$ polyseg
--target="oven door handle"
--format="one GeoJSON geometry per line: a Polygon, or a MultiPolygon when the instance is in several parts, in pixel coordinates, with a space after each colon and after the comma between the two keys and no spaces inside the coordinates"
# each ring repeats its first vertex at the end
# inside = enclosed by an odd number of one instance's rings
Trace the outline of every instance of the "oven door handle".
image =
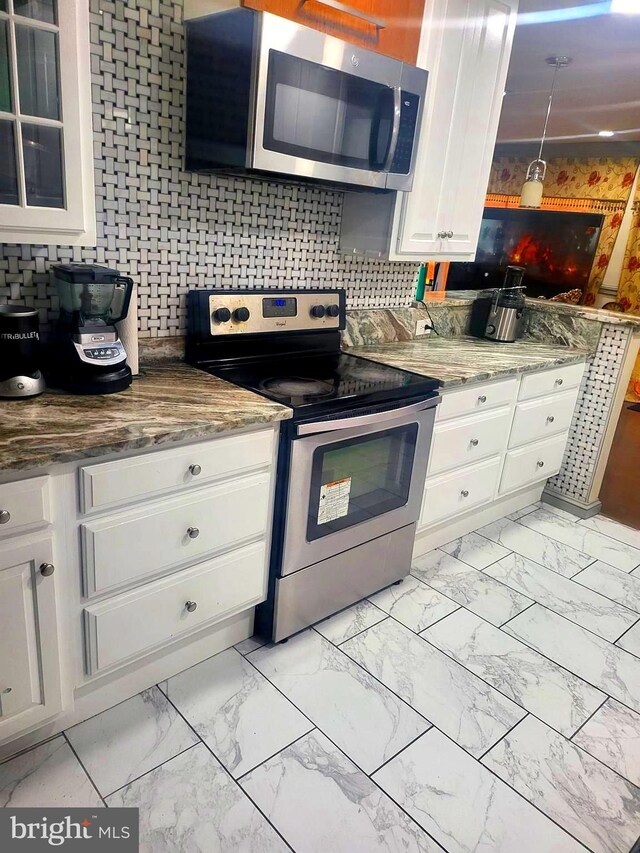
{"type": "Polygon", "coordinates": [[[402,419],[406,419],[422,411],[435,407],[442,400],[439,395],[423,401],[395,409],[367,414],[359,416],[333,419],[325,421],[297,424],[296,429],[296,435],[301,436],[385,423],[402,419]]]}

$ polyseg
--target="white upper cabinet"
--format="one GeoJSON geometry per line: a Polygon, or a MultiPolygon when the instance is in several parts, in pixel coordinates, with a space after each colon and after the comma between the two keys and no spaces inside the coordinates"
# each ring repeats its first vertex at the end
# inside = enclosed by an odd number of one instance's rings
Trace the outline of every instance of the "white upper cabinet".
{"type": "Polygon", "coordinates": [[[385,196],[345,194],[341,246],[343,252],[400,260],[472,260],[476,250],[516,20],[517,0],[431,0],[426,6],[418,63],[429,70],[427,97],[421,130],[412,192],[385,196]]]}
{"type": "Polygon", "coordinates": [[[88,0],[0,0],[0,242],[70,245],[95,245],[95,220],[89,41],[89,19],[88,0]]]}

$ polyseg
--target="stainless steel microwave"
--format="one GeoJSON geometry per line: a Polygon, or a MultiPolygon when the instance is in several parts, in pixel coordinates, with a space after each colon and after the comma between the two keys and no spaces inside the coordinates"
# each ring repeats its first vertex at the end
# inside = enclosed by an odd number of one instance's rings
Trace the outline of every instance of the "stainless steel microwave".
{"type": "Polygon", "coordinates": [[[271,14],[241,8],[186,22],[187,75],[185,168],[190,171],[243,173],[380,189],[410,191],[428,72],[271,14]]]}

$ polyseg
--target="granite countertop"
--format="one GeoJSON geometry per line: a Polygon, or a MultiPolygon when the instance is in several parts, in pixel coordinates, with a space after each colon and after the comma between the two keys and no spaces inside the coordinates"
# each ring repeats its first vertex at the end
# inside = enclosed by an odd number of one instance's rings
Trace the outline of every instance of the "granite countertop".
{"type": "Polygon", "coordinates": [[[185,440],[196,440],[227,431],[291,418],[291,409],[181,363],[176,362],[144,368],[126,392],[102,396],[80,396],[48,391],[40,397],[13,401],[0,401],[0,471],[23,470],[185,440]]]}
{"type": "Polygon", "coordinates": [[[499,343],[468,337],[449,338],[428,336],[409,341],[354,347],[349,350],[350,354],[358,355],[393,366],[440,379],[444,388],[552,367],[556,365],[578,362],[587,358],[588,351],[556,345],[542,344],[529,340],[522,340],[512,343],[499,343]]]}
{"type": "MultiPolygon", "coordinates": [[[[640,329],[640,316],[595,308],[589,306],[569,304],[543,299],[527,297],[526,302],[527,308],[547,313],[566,314],[579,318],[606,324],[632,326],[640,329]]],[[[479,291],[473,290],[433,292],[425,294],[425,301],[430,305],[445,304],[456,307],[468,304],[478,296],[479,291]]],[[[613,296],[611,301],[616,301],[613,296]]]]}

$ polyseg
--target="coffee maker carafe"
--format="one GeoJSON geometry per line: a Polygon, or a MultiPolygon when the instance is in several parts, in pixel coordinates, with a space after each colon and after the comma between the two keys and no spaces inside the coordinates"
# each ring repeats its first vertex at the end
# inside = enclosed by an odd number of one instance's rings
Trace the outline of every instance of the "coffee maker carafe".
{"type": "Polygon", "coordinates": [[[133,280],[120,275],[118,271],[101,266],[84,264],[68,264],[51,267],[51,277],[59,298],[60,312],[49,343],[49,367],[51,383],[71,392],[81,394],[104,394],[122,391],[130,385],[132,378],[131,370],[126,362],[126,353],[114,324],[126,318],[133,289],[133,280]]]}

